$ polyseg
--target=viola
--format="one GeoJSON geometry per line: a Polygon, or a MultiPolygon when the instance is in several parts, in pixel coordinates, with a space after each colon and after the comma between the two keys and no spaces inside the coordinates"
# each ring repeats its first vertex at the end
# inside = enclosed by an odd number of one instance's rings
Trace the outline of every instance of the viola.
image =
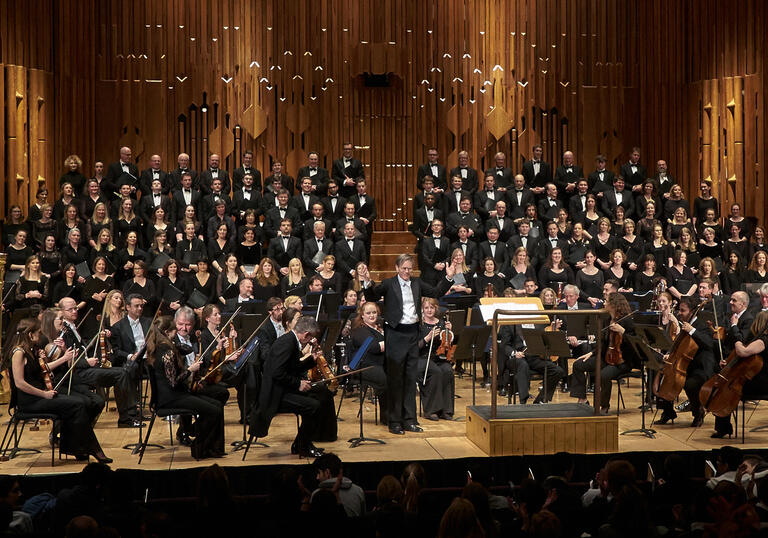
{"type": "Polygon", "coordinates": [[[621,346],[623,342],[623,334],[615,331],[610,331],[608,346],[604,359],[606,364],[615,366],[618,365],[623,364],[624,360],[621,350],[621,346]]]}
{"type": "Polygon", "coordinates": [[[443,329],[440,333],[441,343],[436,352],[437,355],[443,357],[448,361],[453,364],[455,351],[457,346],[453,342],[453,332],[447,329],[446,325],[447,323],[447,314],[446,314],[443,325],[443,329]]]}
{"type": "Polygon", "coordinates": [[[332,370],[324,356],[321,348],[316,339],[312,339],[312,353],[318,353],[315,359],[315,366],[310,369],[309,375],[312,382],[324,381],[328,382],[328,387],[332,392],[337,390],[338,386],[338,382],[332,370]]]}

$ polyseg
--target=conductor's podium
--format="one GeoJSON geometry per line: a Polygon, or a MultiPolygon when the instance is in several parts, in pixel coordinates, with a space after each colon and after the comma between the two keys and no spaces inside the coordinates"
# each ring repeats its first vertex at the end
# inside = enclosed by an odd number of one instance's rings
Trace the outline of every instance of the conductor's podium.
{"type": "Polygon", "coordinates": [[[551,454],[563,451],[588,454],[597,453],[614,453],[618,451],[618,416],[595,416],[592,408],[586,404],[565,403],[561,404],[526,405],[501,405],[497,407],[497,417],[491,420],[491,406],[467,406],[466,437],[490,456],[530,455],[551,454]]]}

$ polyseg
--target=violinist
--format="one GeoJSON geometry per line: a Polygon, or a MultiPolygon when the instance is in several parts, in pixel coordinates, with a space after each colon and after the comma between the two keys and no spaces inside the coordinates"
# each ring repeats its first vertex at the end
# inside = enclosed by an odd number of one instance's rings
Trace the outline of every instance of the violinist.
{"type": "MultiPolygon", "coordinates": [[[[736,291],[731,296],[729,301],[730,309],[730,315],[727,320],[717,320],[726,327],[726,337],[723,343],[723,357],[717,356],[719,363],[716,372],[725,367],[727,363],[726,359],[731,352],[739,348],[744,348],[757,332],[750,333],[750,329],[754,326],[755,316],[748,310],[749,296],[745,291],[736,291]]],[[[715,416],[715,431],[710,437],[715,438],[722,438],[726,435],[732,435],[733,429],[729,417],[721,417],[715,416]]],[[[767,386],[755,384],[760,375],[748,382],[751,388],[763,390],[767,386]]],[[[759,346],[764,341],[759,339],[749,345],[759,346]]],[[[760,353],[759,351],[745,355],[740,355],[737,350],[737,356],[743,357],[760,353]]],[[[748,394],[747,386],[744,386],[743,396],[748,394]]]]}
{"type": "Polygon", "coordinates": [[[192,456],[197,459],[212,457],[222,457],[226,454],[224,450],[224,418],[223,403],[215,399],[200,393],[194,394],[190,393],[186,383],[192,374],[200,369],[203,361],[197,360],[188,366],[173,341],[176,335],[176,328],[171,317],[160,317],[154,323],[147,338],[147,364],[151,367],[150,374],[154,376],[158,392],[156,396],[158,406],[183,408],[195,411],[196,419],[194,426],[195,439],[190,443],[192,456]]]}
{"type": "MultiPolygon", "coordinates": [[[[714,373],[715,360],[714,349],[716,345],[711,328],[697,315],[695,299],[684,295],[680,301],[677,318],[680,322],[681,335],[683,331],[690,336],[698,347],[693,358],[687,367],[684,388],[690,403],[690,409],[693,416],[692,427],[698,427],[703,423],[704,413],[699,398],[699,392],[702,386],[714,373]]],[[[662,416],[654,424],[666,424],[677,416],[671,401],[657,399],[657,405],[662,411],[662,416]]],[[[676,360],[675,356],[667,356],[664,361],[676,360]]]]}
{"type": "MultiPolygon", "coordinates": [[[[75,456],[78,461],[87,461],[90,455],[101,463],[109,463],[113,461],[105,455],[94,433],[85,403],[78,396],[69,396],[56,390],[48,368],[43,366],[46,362],[46,354],[41,345],[40,322],[32,317],[20,321],[3,358],[3,367],[9,369],[14,390],[14,396],[19,409],[24,412],[56,413],[61,419],[61,452],[75,456]]],[[[62,364],[71,359],[71,353],[67,352],[58,359],[62,364]]]]}
{"type": "Polygon", "coordinates": [[[386,412],[387,408],[386,401],[387,380],[384,368],[385,362],[385,347],[384,336],[380,320],[380,309],[376,303],[370,302],[361,305],[358,309],[358,315],[352,322],[350,337],[350,344],[351,348],[348,357],[352,356],[356,350],[360,348],[368,337],[374,338],[361,360],[357,368],[374,367],[359,374],[362,378],[362,384],[370,386],[379,400],[382,416],[382,424],[387,424],[386,412]]]}
{"type": "MultiPolygon", "coordinates": [[[[234,352],[226,353],[228,338],[237,338],[237,333],[231,323],[219,337],[217,343],[213,344],[214,340],[219,332],[219,328],[221,321],[221,312],[218,306],[214,304],[208,304],[203,309],[202,317],[204,325],[199,338],[199,349],[195,351],[199,354],[204,353],[201,359],[202,365],[197,376],[203,377],[222,360],[231,362],[240,356],[234,352]]],[[[226,404],[229,394],[227,387],[220,382],[206,380],[198,392],[219,401],[222,405],[226,404]]]]}
{"type": "Polygon", "coordinates": [[[457,338],[451,330],[451,323],[446,320],[442,321],[437,318],[438,306],[438,301],[432,298],[422,297],[422,318],[419,338],[420,358],[418,362],[419,384],[423,382],[425,368],[427,372],[426,381],[422,387],[423,403],[423,414],[426,419],[435,421],[439,419],[453,420],[455,386],[453,368],[452,353],[457,343],[457,338]],[[446,347],[449,354],[437,353],[446,347]],[[446,342],[450,337],[451,343],[446,342]]]}
{"type": "MultiPolygon", "coordinates": [[[[604,355],[602,362],[603,366],[601,372],[601,392],[600,411],[601,415],[607,415],[610,407],[610,399],[613,379],[632,370],[639,362],[630,343],[622,336],[634,333],[634,324],[630,317],[631,310],[625,297],[619,293],[614,293],[607,297],[605,307],[610,313],[610,323],[603,331],[602,351],[604,355]],[[618,352],[614,360],[617,364],[609,364],[609,352],[618,352]]],[[[574,363],[571,378],[571,396],[578,398],[578,403],[588,403],[586,396],[586,372],[594,372],[596,359],[594,350],[578,357],[574,363]]]]}
{"type": "Polygon", "coordinates": [[[322,384],[314,387],[304,377],[307,370],[315,365],[315,353],[302,360],[301,349],[313,339],[319,328],[315,320],[307,316],[301,316],[290,331],[278,338],[273,345],[269,356],[264,361],[262,381],[258,404],[249,415],[250,434],[257,438],[266,437],[272,420],[276,414],[283,412],[298,413],[302,418],[296,437],[291,447],[291,453],[304,457],[319,457],[324,451],[313,444],[312,439],[316,434],[322,404],[315,395],[316,390],[327,390],[322,384]]]}

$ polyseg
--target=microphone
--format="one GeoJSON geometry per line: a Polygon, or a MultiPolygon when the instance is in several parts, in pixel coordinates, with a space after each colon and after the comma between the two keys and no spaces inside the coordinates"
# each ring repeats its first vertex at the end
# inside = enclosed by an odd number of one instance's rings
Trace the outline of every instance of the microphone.
{"type": "MultiPolygon", "coordinates": [[[[55,343],[48,352],[47,355],[47,359],[50,360],[56,352],[58,349],[58,347],[55,343]]],[[[62,328],[59,334],[56,339],[62,339],[66,331],[66,324],[64,324],[64,328],[62,328]]]]}

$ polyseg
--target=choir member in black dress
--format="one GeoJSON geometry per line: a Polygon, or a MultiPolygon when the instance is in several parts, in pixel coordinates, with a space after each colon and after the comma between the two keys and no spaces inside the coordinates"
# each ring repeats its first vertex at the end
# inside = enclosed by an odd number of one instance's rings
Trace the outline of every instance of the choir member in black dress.
{"type": "Polygon", "coordinates": [[[96,247],[91,249],[89,255],[89,262],[92,264],[96,257],[104,257],[107,263],[106,273],[116,277],[119,276],[118,270],[120,265],[120,258],[119,253],[112,241],[112,235],[109,229],[105,228],[99,232],[97,239],[96,247]]]}
{"type": "MultiPolygon", "coordinates": [[[[613,379],[632,370],[639,365],[639,360],[627,338],[623,338],[620,349],[623,360],[620,364],[615,365],[607,364],[603,357],[601,375],[601,390],[600,413],[606,415],[610,407],[611,392],[613,379]]],[[[605,308],[611,313],[611,321],[603,335],[598,336],[604,339],[601,352],[607,353],[612,333],[634,335],[634,324],[631,317],[626,317],[632,312],[625,297],[618,293],[613,293],[606,299],[605,308]]],[[[595,351],[591,351],[575,359],[573,366],[573,371],[570,384],[571,389],[570,395],[578,399],[578,403],[587,403],[586,388],[586,373],[594,371],[596,362],[595,351]]]]}
{"type": "Polygon", "coordinates": [[[14,242],[15,234],[20,230],[24,230],[27,235],[26,237],[30,239],[30,243],[34,243],[29,236],[31,232],[31,227],[29,222],[24,219],[21,207],[17,205],[12,205],[9,209],[9,215],[7,221],[3,222],[3,243],[5,247],[7,247],[14,242]]]}
{"type": "Polygon", "coordinates": [[[419,336],[420,359],[418,363],[419,383],[423,383],[425,370],[427,371],[426,382],[422,387],[423,414],[426,419],[435,421],[439,419],[453,420],[455,385],[453,363],[448,360],[446,356],[437,352],[447,331],[453,339],[452,345],[457,345],[458,337],[451,332],[451,324],[448,320],[441,321],[437,316],[439,309],[437,299],[425,297],[422,300],[422,317],[419,336]]]}
{"type": "Polygon", "coordinates": [[[671,264],[672,248],[663,236],[663,230],[660,224],[654,226],[651,241],[646,243],[644,255],[652,254],[657,263],[657,269],[661,275],[665,275],[667,267],[671,264]]]}
{"type": "Polygon", "coordinates": [[[631,272],[637,270],[637,264],[644,252],[644,240],[635,234],[635,223],[630,219],[625,219],[624,224],[623,234],[618,241],[618,248],[625,253],[627,265],[631,272]]]}
{"type": "Polygon", "coordinates": [[[609,263],[609,254],[618,246],[616,238],[611,233],[611,224],[608,218],[602,216],[598,221],[597,228],[598,232],[592,236],[592,247],[598,259],[598,266],[604,269],[608,267],[609,263]]]}
{"type": "Polygon", "coordinates": [[[79,281],[74,264],[69,263],[62,268],[62,277],[61,281],[57,282],[53,289],[51,297],[53,304],[58,304],[61,299],[65,297],[69,297],[75,300],[78,310],[84,308],[86,304],[82,297],[82,283],[79,281]]]}
{"type": "Polygon", "coordinates": [[[748,238],[742,235],[742,228],[737,225],[739,224],[733,223],[725,230],[729,231],[730,235],[724,242],[723,247],[724,256],[727,256],[730,251],[737,251],[743,259],[749,259],[749,245],[748,238]]]}
{"type": "Polygon", "coordinates": [[[571,227],[571,234],[567,239],[568,243],[567,247],[567,263],[575,270],[582,268],[584,265],[584,257],[587,251],[591,249],[591,243],[584,233],[583,224],[575,221],[571,227]]]}
{"type": "Polygon", "coordinates": [[[223,269],[218,275],[216,285],[216,295],[222,305],[226,304],[228,298],[236,297],[239,284],[244,277],[239,265],[237,257],[233,254],[227,254],[225,258],[223,269]]]}
{"type": "Polygon", "coordinates": [[[756,225],[752,237],[749,244],[749,253],[750,259],[756,252],[761,250],[767,252],[768,252],[768,243],[766,243],[766,231],[765,227],[761,225],[756,225]]]}
{"type": "Polygon", "coordinates": [[[18,229],[15,234],[13,243],[6,248],[6,268],[10,271],[20,271],[24,270],[25,265],[29,257],[34,254],[34,250],[27,243],[28,232],[23,229],[18,229]]]}
{"type": "Polygon", "coordinates": [[[16,282],[15,287],[16,302],[15,306],[19,308],[29,308],[35,305],[44,305],[48,303],[49,293],[49,278],[42,274],[40,261],[38,257],[34,255],[28,258],[21,275],[16,282]]]}
{"type": "Polygon", "coordinates": [[[693,220],[694,227],[696,227],[706,219],[706,212],[711,209],[715,212],[713,216],[716,220],[719,216],[719,204],[717,199],[712,196],[712,187],[710,182],[704,181],[700,181],[700,195],[694,199],[693,208],[691,215],[693,220]]]}
{"type": "Polygon", "coordinates": [[[215,236],[210,238],[208,242],[207,249],[208,255],[212,262],[213,267],[218,274],[224,270],[222,263],[229,254],[234,253],[235,248],[233,239],[228,237],[228,229],[226,224],[222,224],[216,228],[215,236]]]}
{"type": "Polygon", "coordinates": [[[191,445],[191,455],[197,459],[224,456],[224,416],[223,403],[206,395],[189,393],[187,382],[192,374],[199,371],[202,363],[199,358],[188,366],[172,341],[176,334],[176,327],[171,317],[161,317],[156,320],[147,340],[147,362],[150,366],[156,382],[158,392],[156,396],[158,406],[184,408],[194,410],[197,418],[194,427],[194,439],[191,445]]]}
{"type": "Polygon", "coordinates": [[[158,279],[157,286],[157,294],[163,301],[163,306],[164,310],[172,314],[183,305],[188,297],[187,280],[182,278],[178,262],[173,259],[169,259],[165,264],[163,268],[163,276],[158,279]],[[178,298],[180,291],[182,296],[178,298]]]}
{"type": "MultiPolygon", "coordinates": [[[[131,278],[134,274],[133,269],[136,262],[141,261],[146,263],[148,256],[147,252],[138,247],[139,237],[137,232],[133,231],[129,231],[125,238],[124,247],[118,250],[117,255],[117,267],[118,265],[117,278],[118,282],[125,282],[131,278]]],[[[145,266],[146,271],[148,277],[148,270],[145,266]]]]}
{"type": "MultiPolygon", "coordinates": [[[[33,223],[43,217],[43,206],[48,204],[48,190],[44,185],[40,185],[35,196],[36,200],[29,208],[27,215],[28,222],[33,223]]],[[[52,203],[51,205],[51,212],[52,210],[52,203]]]]}
{"type": "Polygon", "coordinates": [[[464,254],[462,248],[456,248],[451,252],[448,265],[453,265],[454,273],[453,283],[446,295],[464,294],[467,295],[474,293],[472,287],[475,281],[474,274],[466,264],[464,254]]]}
{"type": "Polygon", "coordinates": [[[651,254],[646,254],[641,260],[642,271],[638,271],[635,276],[633,293],[637,295],[642,295],[654,290],[661,276],[658,272],[655,257],[651,254]]]}
{"type": "Polygon", "coordinates": [[[83,193],[86,183],[86,177],[81,173],[80,169],[82,165],[82,161],[79,156],[74,154],[68,156],[64,162],[65,173],[59,178],[59,185],[63,187],[67,182],[71,185],[74,192],[77,196],[83,193]]]}
{"type": "Polygon", "coordinates": [[[41,248],[45,237],[52,234],[55,239],[58,228],[58,222],[53,217],[53,209],[51,205],[47,204],[42,205],[40,218],[32,221],[32,236],[35,245],[39,248],[41,248]]]}
{"type": "Polygon", "coordinates": [[[373,367],[359,374],[362,379],[363,386],[370,386],[378,399],[382,415],[382,424],[386,424],[385,415],[387,407],[386,402],[386,396],[387,382],[385,370],[385,347],[383,330],[380,318],[380,309],[376,303],[366,303],[358,307],[357,316],[352,322],[349,349],[346,357],[351,358],[363,344],[368,337],[373,337],[372,341],[357,367],[359,369],[369,367],[373,367]]]}
{"type": "MultiPolygon", "coordinates": [[[[130,198],[124,198],[120,203],[120,208],[116,223],[117,246],[120,248],[124,246],[129,233],[133,231],[140,240],[143,238],[142,229],[142,223],[135,213],[135,201],[130,198]]],[[[146,244],[141,242],[140,246],[146,244]]],[[[149,242],[146,243],[148,249],[149,242]]]]}
{"type": "Polygon", "coordinates": [[[592,307],[597,307],[598,303],[602,301],[602,296],[604,281],[604,275],[602,271],[595,266],[596,256],[591,250],[587,250],[584,258],[585,266],[576,273],[575,284],[580,289],[580,299],[589,302],[592,307]]]}
{"type": "MultiPolygon", "coordinates": [[[[82,232],[85,228],[83,221],[79,217],[77,205],[71,204],[66,207],[66,208],[62,217],[57,219],[59,224],[58,229],[58,240],[60,245],[63,246],[67,244],[67,240],[69,233],[72,229],[77,228],[82,232]]],[[[87,243],[83,238],[83,243],[87,245],[87,243]]]]}
{"type": "Polygon", "coordinates": [[[146,223],[145,234],[146,241],[151,241],[155,236],[157,231],[164,231],[166,234],[166,239],[169,245],[173,246],[176,241],[176,236],[173,225],[169,223],[169,216],[163,206],[156,206],[153,209],[150,217],[146,223]]]}
{"type": "Polygon", "coordinates": [[[619,283],[619,292],[633,292],[634,278],[631,271],[624,267],[626,260],[625,254],[622,250],[617,248],[612,251],[610,257],[612,264],[604,271],[604,281],[613,279],[619,283]]]}
{"type": "Polygon", "coordinates": [[[737,252],[731,252],[720,276],[721,278],[722,288],[723,292],[729,295],[736,291],[740,290],[743,283],[744,271],[744,265],[737,252]]]}
{"type": "MultiPolygon", "coordinates": [[[[330,254],[323,257],[323,262],[316,274],[322,278],[324,282],[324,289],[328,291],[340,292],[346,289],[350,280],[348,275],[335,270],[336,257],[330,254]]],[[[356,267],[362,264],[365,265],[364,262],[359,262],[356,267]]]]}
{"type": "MultiPolygon", "coordinates": [[[[8,351],[4,358],[4,366],[9,369],[19,409],[24,412],[56,413],[61,419],[61,433],[60,448],[63,453],[73,455],[79,460],[87,460],[90,455],[102,463],[112,463],[111,459],[105,456],[94,433],[86,407],[82,400],[76,396],[69,396],[54,390],[54,381],[48,377],[47,363],[43,368],[41,361],[46,363],[45,354],[41,344],[40,322],[33,318],[20,320],[16,333],[7,347],[8,351]]],[[[62,364],[70,359],[65,353],[61,358],[62,364]]]]}
{"type": "MultiPolygon", "coordinates": [[[[238,245],[236,249],[236,254],[242,267],[247,266],[257,266],[261,257],[261,244],[257,240],[253,229],[247,229],[244,234],[244,238],[238,245]]],[[[251,278],[255,276],[255,274],[247,274],[247,276],[251,278]]],[[[245,269],[243,273],[247,273],[245,269]]]]}
{"type": "Polygon", "coordinates": [[[736,224],[740,229],[740,236],[748,239],[751,237],[752,231],[750,222],[742,215],[741,206],[738,202],[731,205],[731,211],[729,216],[725,220],[723,228],[726,232],[730,233],[731,225],[736,224]]]}
{"type": "Polygon", "coordinates": [[[597,233],[597,224],[602,214],[599,212],[597,200],[594,194],[588,194],[585,203],[586,207],[586,211],[575,217],[575,220],[582,223],[585,232],[592,236],[597,233]]]}
{"type": "Polygon", "coordinates": [[[574,275],[572,269],[564,262],[562,250],[559,248],[554,248],[541,268],[539,272],[538,283],[541,288],[548,287],[556,290],[569,283],[574,282],[574,275]]]}
{"type": "Polygon", "coordinates": [[[254,231],[254,237],[261,243],[263,239],[263,234],[258,218],[258,212],[254,209],[247,209],[245,213],[242,223],[238,225],[237,234],[237,241],[242,241],[246,230],[250,229],[254,231]]]}
{"type": "Polygon", "coordinates": [[[216,286],[215,277],[210,273],[209,268],[210,264],[208,258],[201,258],[197,264],[197,271],[191,276],[188,290],[191,294],[196,290],[203,294],[206,298],[206,303],[212,303],[216,302],[216,286]]]}
{"type": "Polygon", "coordinates": [[[496,261],[491,257],[486,257],[482,262],[483,271],[475,274],[473,287],[477,295],[484,297],[493,296],[498,297],[502,296],[503,291],[506,285],[504,280],[498,275],[498,271],[496,265],[496,261]],[[488,286],[491,286],[494,295],[488,295],[488,286]]]}
{"type": "Polygon", "coordinates": [[[695,275],[697,283],[707,278],[712,280],[718,284],[718,289],[723,290],[723,286],[716,267],[715,261],[711,258],[703,258],[698,265],[698,270],[695,275]]]}
{"type": "MultiPolygon", "coordinates": [[[[712,227],[708,226],[702,230],[702,236],[698,243],[698,250],[699,254],[702,258],[707,257],[714,259],[717,265],[721,266],[729,257],[724,255],[723,244],[716,231],[712,227]]],[[[748,259],[738,251],[737,252],[738,257],[742,260],[748,259]]]]}
{"type": "Polygon", "coordinates": [[[695,277],[691,269],[687,264],[687,252],[680,250],[676,250],[673,254],[673,265],[667,271],[667,277],[668,291],[678,300],[683,296],[691,296],[696,293],[697,287],[695,277]]]}
{"type": "Polygon", "coordinates": [[[207,257],[207,250],[203,241],[196,236],[194,223],[188,223],[184,226],[183,233],[183,238],[177,241],[175,252],[175,258],[180,262],[182,272],[188,277],[198,270],[197,265],[197,261],[207,257]]]}
{"type": "Polygon", "coordinates": [[[638,219],[643,219],[646,215],[646,208],[649,203],[653,203],[655,207],[661,207],[661,202],[657,190],[657,184],[653,179],[649,179],[643,183],[641,193],[635,200],[635,214],[638,219]]]}
{"type": "Polygon", "coordinates": [[[105,202],[99,202],[94,207],[93,212],[86,224],[86,237],[89,245],[92,249],[96,247],[99,234],[103,229],[107,229],[112,233],[112,222],[107,212],[107,208],[105,202]]]}
{"type": "Polygon", "coordinates": [[[665,201],[663,215],[666,221],[672,220],[673,217],[677,209],[681,207],[685,209],[686,214],[690,214],[690,206],[688,201],[684,198],[682,188],[679,184],[675,184],[670,188],[669,196],[665,201]]]}
{"type": "Polygon", "coordinates": [[[643,242],[648,242],[652,240],[653,234],[653,229],[656,224],[661,224],[658,218],[660,205],[650,202],[646,205],[645,216],[637,220],[637,235],[639,235],[643,242]]]}
{"type": "Polygon", "coordinates": [[[179,219],[176,224],[175,228],[177,236],[177,241],[179,241],[185,237],[184,235],[187,224],[192,224],[194,227],[194,236],[203,241],[205,240],[203,228],[197,217],[197,211],[195,205],[186,205],[182,214],[175,216],[179,219]]]}
{"type": "Polygon", "coordinates": [[[61,249],[62,263],[65,264],[71,263],[76,266],[81,263],[89,261],[90,253],[86,246],[81,244],[81,233],[78,228],[74,228],[69,231],[67,238],[67,244],[61,249]]]}
{"type": "Polygon", "coordinates": [[[41,264],[41,270],[44,275],[48,277],[52,284],[60,280],[62,269],[62,262],[61,253],[57,250],[55,235],[50,233],[44,237],[40,251],[38,254],[41,264]]]}
{"type": "Polygon", "coordinates": [[[278,273],[275,269],[275,263],[269,258],[266,257],[261,259],[257,267],[255,276],[253,280],[253,295],[255,300],[265,301],[272,297],[280,296],[280,286],[278,273]]]}
{"type": "Polygon", "coordinates": [[[744,274],[744,283],[761,283],[768,282],[768,254],[763,251],[758,251],[752,258],[746,272],[744,274]]]}
{"type": "Polygon", "coordinates": [[[163,265],[168,260],[161,255],[164,255],[171,259],[175,253],[167,241],[167,233],[163,230],[159,230],[155,232],[154,240],[147,254],[148,254],[147,260],[154,279],[155,275],[163,277],[163,265]]]}
{"type": "MultiPolygon", "coordinates": [[[[516,294],[524,294],[524,289],[512,280],[519,274],[523,274],[526,281],[530,279],[536,282],[537,278],[536,272],[531,264],[531,261],[528,254],[528,250],[524,247],[520,246],[512,252],[510,257],[509,276],[508,274],[510,284],[516,292],[516,294]]],[[[480,293],[480,291],[476,289],[476,292],[480,293]]]]}
{"type": "Polygon", "coordinates": [[[286,297],[290,295],[297,295],[302,296],[306,294],[306,290],[307,278],[304,273],[301,261],[297,258],[293,258],[289,261],[288,268],[288,273],[280,279],[281,297],[286,297]]]}
{"type": "Polygon", "coordinates": [[[149,277],[149,272],[147,264],[142,260],[136,260],[132,266],[131,272],[133,277],[125,281],[123,288],[123,294],[127,297],[132,294],[136,294],[140,295],[146,299],[148,304],[147,311],[152,311],[156,307],[160,300],[159,296],[156,292],[156,288],[155,284],[149,277]]]}
{"type": "Polygon", "coordinates": [[[77,211],[77,205],[79,202],[77,198],[78,194],[75,193],[71,183],[67,182],[61,185],[61,194],[58,200],[54,204],[54,211],[53,215],[54,219],[59,220],[64,216],[69,205],[75,204],[75,208],[77,211]]]}

